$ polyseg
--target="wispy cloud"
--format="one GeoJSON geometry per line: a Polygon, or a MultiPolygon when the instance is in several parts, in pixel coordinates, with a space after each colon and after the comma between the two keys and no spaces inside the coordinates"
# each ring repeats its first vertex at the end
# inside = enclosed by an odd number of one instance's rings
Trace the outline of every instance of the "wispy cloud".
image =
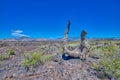
{"type": "Polygon", "coordinates": [[[20,30],[16,30],[12,32],[16,33],[22,33],[24,31],[20,30]]]}
{"type": "Polygon", "coordinates": [[[31,37],[22,33],[24,32],[21,30],[16,30],[11,33],[13,35],[11,36],[20,37],[31,37]]]}

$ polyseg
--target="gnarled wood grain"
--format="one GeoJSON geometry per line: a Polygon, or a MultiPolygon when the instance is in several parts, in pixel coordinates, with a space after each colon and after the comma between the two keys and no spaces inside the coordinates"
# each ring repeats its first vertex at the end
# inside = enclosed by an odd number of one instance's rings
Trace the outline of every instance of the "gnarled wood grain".
{"type": "Polygon", "coordinates": [[[75,49],[71,51],[72,50],[69,50],[67,46],[68,44],[68,36],[70,29],[70,21],[68,21],[67,29],[66,30],[64,36],[64,44],[63,49],[64,53],[68,55],[68,56],[77,57],[83,57],[84,54],[88,53],[88,50],[89,50],[86,42],[86,35],[87,33],[84,29],[81,33],[81,42],[79,46],[75,49]],[[83,50],[86,49],[87,49],[87,50],[83,50]]]}

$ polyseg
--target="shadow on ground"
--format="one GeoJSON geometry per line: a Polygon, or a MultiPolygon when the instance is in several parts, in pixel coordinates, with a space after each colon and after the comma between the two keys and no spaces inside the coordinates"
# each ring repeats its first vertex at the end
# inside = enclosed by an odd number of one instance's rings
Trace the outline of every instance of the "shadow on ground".
{"type": "Polygon", "coordinates": [[[63,53],[62,55],[62,59],[65,60],[76,59],[81,59],[78,57],[74,57],[66,55],[68,54],[63,53]]]}

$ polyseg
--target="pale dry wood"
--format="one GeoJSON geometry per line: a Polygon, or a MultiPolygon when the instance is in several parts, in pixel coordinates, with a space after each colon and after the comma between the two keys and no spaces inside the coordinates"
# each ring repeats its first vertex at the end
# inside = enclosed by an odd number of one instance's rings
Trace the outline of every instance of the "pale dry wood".
{"type": "Polygon", "coordinates": [[[75,49],[71,51],[70,49],[69,51],[67,44],[68,46],[68,36],[70,28],[70,21],[68,21],[67,29],[66,30],[64,36],[64,44],[63,49],[64,53],[68,55],[68,56],[77,57],[83,57],[84,53],[86,57],[87,52],[88,54],[89,49],[86,42],[86,35],[87,33],[84,29],[81,33],[81,42],[79,46],[75,49]],[[84,50],[85,49],[87,50],[84,50]]]}

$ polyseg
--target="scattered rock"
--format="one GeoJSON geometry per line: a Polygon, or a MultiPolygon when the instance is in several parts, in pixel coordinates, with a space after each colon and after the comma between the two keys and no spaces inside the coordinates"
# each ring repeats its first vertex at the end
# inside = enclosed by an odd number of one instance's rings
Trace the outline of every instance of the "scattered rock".
{"type": "MultiPolygon", "coordinates": [[[[82,60],[78,58],[74,58],[66,55],[61,55],[63,54],[59,51],[60,45],[60,43],[50,42],[11,42],[7,42],[7,44],[6,48],[2,48],[0,51],[2,53],[3,53],[7,50],[9,50],[9,49],[12,45],[16,52],[16,55],[11,55],[9,60],[3,61],[4,65],[2,64],[0,64],[0,80],[33,80],[99,80],[101,79],[97,78],[97,74],[96,74],[95,70],[91,69],[90,66],[91,68],[90,62],[86,62],[80,61],[82,60]],[[27,72],[23,66],[24,54],[23,54],[25,51],[29,53],[32,51],[34,52],[36,51],[40,52],[44,50],[44,51],[48,53],[45,54],[57,54],[53,57],[53,61],[46,62],[44,65],[36,66],[38,67],[34,68],[34,71],[30,70],[30,68],[27,72]],[[39,49],[39,46],[41,46],[43,47],[39,49]],[[44,45],[44,47],[42,46],[42,45],[44,45]],[[49,51],[46,51],[47,50],[49,51]]],[[[93,59],[93,58],[89,60],[92,61],[97,61],[97,59],[93,59]]],[[[71,46],[70,49],[73,49],[71,46]]]]}

